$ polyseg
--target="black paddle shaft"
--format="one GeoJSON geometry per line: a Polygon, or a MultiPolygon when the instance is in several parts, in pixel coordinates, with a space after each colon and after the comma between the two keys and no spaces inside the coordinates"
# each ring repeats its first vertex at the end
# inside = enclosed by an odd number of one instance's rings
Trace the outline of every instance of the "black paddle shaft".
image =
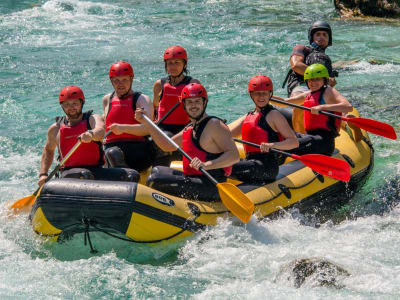
{"type": "MultiPolygon", "coordinates": [[[[185,156],[188,160],[192,161],[192,158],[176,143],[164,132],[155,124],[144,114],[143,115],[144,119],[165,138],[185,156]]],[[[205,168],[200,167],[200,171],[212,182],[216,185],[220,183],[204,169],[205,168]]]]}
{"type": "MultiPolygon", "coordinates": [[[[236,138],[232,139],[237,142],[249,145],[255,147],[260,148],[260,146],[261,145],[257,144],[247,141],[241,140],[236,138]]],[[[282,151],[274,148],[270,148],[270,151],[282,154],[282,155],[291,156],[292,156],[292,154],[287,152],[282,151]]]]}
{"type": "MultiPolygon", "coordinates": [[[[275,102],[283,104],[294,107],[305,110],[310,111],[311,111],[311,108],[310,108],[303,106],[295,104],[285,101],[277,99],[273,97],[272,96],[270,100],[275,102]]],[[[341,116],[331,113],[324,111],[319,111],[319,113],[325,115],[336,118],[342,119],[342,116],[341,116]]]]}

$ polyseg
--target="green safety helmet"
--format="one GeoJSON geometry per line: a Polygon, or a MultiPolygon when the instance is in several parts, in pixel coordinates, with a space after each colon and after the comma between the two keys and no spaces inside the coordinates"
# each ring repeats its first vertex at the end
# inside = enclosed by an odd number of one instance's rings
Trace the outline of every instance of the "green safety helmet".
{"type": "Polygon", "coordinates": [[[313,64],[309,66],[308,66],[305,71],[304,74],[304,80],[307,80],[315,78],[325,78],[329,79],[329,74],[327,69],[324,65],[320,64],[313,64]]]}

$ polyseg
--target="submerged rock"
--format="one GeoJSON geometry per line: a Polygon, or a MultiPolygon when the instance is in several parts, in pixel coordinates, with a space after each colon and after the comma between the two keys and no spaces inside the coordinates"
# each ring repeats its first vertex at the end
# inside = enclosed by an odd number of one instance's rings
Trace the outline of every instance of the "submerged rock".
{"type": "Polygon", "coordinates": [[[370,17],[389,18],[400,18],[400,0],[334,0],[334,4],[336,9],[342,17],[365,17],[372,16],[370,17]]]}
{"type": "Polygon", "coordinates": [[[295,287],[298,288],[304,285],[315,287],[318,286],[323,286],[341,288],[344,286],[341,282],[344,278],[350,276],[350,274],[347,270],[328,260],[319,258],[308,258],[304,259],[297,259],[282,267],[275,281],[287,281],[295,287]]]}

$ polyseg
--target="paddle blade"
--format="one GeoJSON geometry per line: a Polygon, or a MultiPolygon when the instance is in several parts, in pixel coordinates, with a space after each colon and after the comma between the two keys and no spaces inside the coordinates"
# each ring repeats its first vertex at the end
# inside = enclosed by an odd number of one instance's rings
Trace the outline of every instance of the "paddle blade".
{"type": "Polygon", "coordinates": [[[307,166],[319,173],[342,181],[350,181],[350,167],[348,163],[342,160],[324,155],[316,154],[307,154],[302,156],[296,155],[292,155],[292,157],[302,162],[307,166]]]}
{"type": "Polygon", "coordinates": [[[248,223],[254,210],[254,204],[239,188],[234,185],[230,183],[218,183],[217,186],[219,193],[221,199],[223,203],[232,213],[234,215],[240,219],[243,223],[248,223]]]}
{"type": "Polygon", "coordinates": [[[26,207],[31,205],[35,200],[36,196],[33,194],[31,195],[18,200],[12,205],[11,204],[10,209],[16,210],[20,210],[26,207]]]}
{"type": "Polygon", "coordinates": [[[397,138],[396,132],[392,126],[386,123],[366,118],[356,117],[354,118],[342,117],[342,119],[355,125],[369,132],[391,139],[396,140],[397,138]]]}

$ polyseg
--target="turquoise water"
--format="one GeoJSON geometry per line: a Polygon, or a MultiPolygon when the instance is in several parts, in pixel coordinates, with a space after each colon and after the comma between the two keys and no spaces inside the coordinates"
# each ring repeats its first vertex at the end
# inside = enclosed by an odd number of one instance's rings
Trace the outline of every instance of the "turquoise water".
{"type": "Polygon", "coordinates": [[[101,114],[101,97],[112,89],[107,77],[109,65],[121,59],[131,62],[135,70],[134,88],[151,96],[153,82],[165,75],[162,54],[169,45],[180,44],[189,51],[189,71],[207,87],[210,97],[209,112],[232,121],[252,107],[246,91],[248,79],[259,72],[268,75],[273,79],[276,95],[284,96],[285,92],[280,86],[285,76],[292,47],[297,43],[306,43],[306,31],[310,23],[318,18],[328,19],[334,30],[334,46],[327,51],[334,61],[358,61],[339,70],[337,89],[353,103],[363,116],[391,123],[399,134],[400,128],[399,74],[400,70],[400,22],[377,22],[338,20],[331,1],[249,1],[104,1],[53,0],[19,1],[3,0],[0,4],[0,192],[0,299],[141,299],[146,298],[247,299],[398,299],[400,276],[400,220],[399,193],[400,157],[399,142],[371,136],[376,150],[374,172],[363,188],[341,212],[344,220],[336,225],[329,223],[317,228],[301,225],[300,221],[289,216],[274,221],[252,222],[246,227],[222,219],[219,225],[182,242],[170,245],[137,246],[94,235],[93,242],[100,251],[98,255],[91,255],[80,238],[62,245],[46,244],[34,236],[25,215],[10,217],[6,203],[31,194],[35,190],[41,152],[49,125],[62,113],[56,98],[62,86],[74,84],[82,87],[86,96],[86,108],[101,114]],[[336,262],[353,274],[344,282],[344,289],[317,287],[311,282],[299,289],[278,277],[280,268],[295,258],[320,257],[336,262]],[[373,58],[384,63],[376,66],[367,62],[373,58]]]}

